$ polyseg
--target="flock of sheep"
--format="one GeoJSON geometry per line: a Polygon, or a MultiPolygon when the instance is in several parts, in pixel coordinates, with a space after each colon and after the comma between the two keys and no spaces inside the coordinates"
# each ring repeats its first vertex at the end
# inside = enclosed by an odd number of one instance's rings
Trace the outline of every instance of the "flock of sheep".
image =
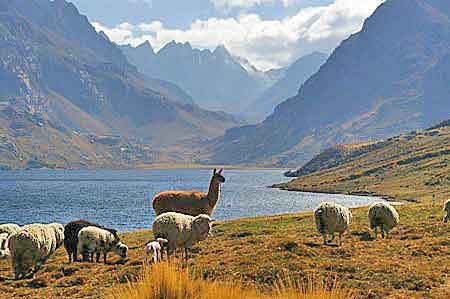
{"type": "MultiPolygon", "coordinates": [[[[122,243],[116,230],[83,220],[78,220],[69,223],[65,226],[56,223],[50,224],[32,224],[21,227],[15,224],[6,224],[0,225],[0,258],[11,258],[13,271],[16,279],[23,279],[32,277],[55,252],[63,244],[69,257],[69,262],[79,261],[79,254],[84,262],[93,261],[99,262],[103,254],[103,263],[107,263],[107,256],[109,252],[114,252],[122,258],[126,258],[128,251],[128,247],[122,243]]],[[[172,191],[160,193],[153,198],[153,207],[157,216],[153,224],[154,241],[148,242],[145,246],[145,251],[156,263],[162,260],[165,252],[169,256],[179,248],[184,249],[184,258],[187,262],[189,250],[193,245],[208,238],[210,234],[212,221],[210,217],[220,196],[220,185],[226,181],[221,171],[214,170],[208,192],[204,193],[193,191],[188,192],[172,191]]],[[[336,203],[324,202],[313,212],[318,232],[322,234],[325,246],[329,244],[335,239],[335,233],[339,234],[338,246],[342,244],[342,236],[348,230],[352,220],[351,210],[336,203]]],[[[389,231],[399,224],[399,214],[392,205],[381,201],[370,206],[368,216],[370,228],[375,231],[375,239],[379,229],[383,238],[387,237],[389,231]]],[[[450,219],[450,199],[444,205],[445,216],[443,221],[447,223],[450,219]]]]}

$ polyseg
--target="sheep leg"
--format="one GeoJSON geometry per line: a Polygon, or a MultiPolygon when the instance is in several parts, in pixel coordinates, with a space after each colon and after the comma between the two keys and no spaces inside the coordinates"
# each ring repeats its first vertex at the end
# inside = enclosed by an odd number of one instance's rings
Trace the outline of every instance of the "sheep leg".
{"type": "Polygon", "coordinates": [[[94,261],[94,252],[90,253],[90,262],[93,263],[94,261]]]}
{"type": "Polygon", "coordinates": [[[385,232],[385,230],[382,224],[381,229],[381,234],[383,239],[387,238],[386,237],[385,232]]]}
{"type": "Polygon", "coordinates": [[[329,243],[331,243],[335,240],[335,236],[333,232],[331,235],[331,239],[330,239],[329,243]]]}
{"type": "Polygon", "coordinates": [[[74,248],[72,252],[73,258],[73,262],[78,262],[78,252],[77,248],[74,248]]]}
{"type": "Polygon", "coordinates": [[[339,241],[338,245],[341,246],[343,242],[342,241],[342,233],[339,233],[339,241]]]}
{"type": "Polygon", "coordinates": [[[104,264],[107,264],[107,253],[106,250],[103,254],[104,264]]]}
{"type": "Polygon", "coordinates": [[[154,264],[158,263],[158,253],[154,248],[153,257],[153,262],[154,264]]]}
{"type": "Polygon", "coordinates": [[[98,252],[94,253],[96,254],[96,263],[99,263],[100,259],[100,252],[98,252]]]}
{"type": "Polygon", "coordinates": [[[377,240],[378,229],[377,225],[374,229],[375,235],[375,240],[377,240]]]}
{"type": "Polygon", "coordinates": [[[327,234],[323,234],[323,244],[326,245],[328,244],[327,238],[327,234]]]}
{"type": "Polygon", "coordinates": [[[186,263],[187,263],[189,256],[189,249],[187,248],[185,248],[184,253],[186,263]]]}

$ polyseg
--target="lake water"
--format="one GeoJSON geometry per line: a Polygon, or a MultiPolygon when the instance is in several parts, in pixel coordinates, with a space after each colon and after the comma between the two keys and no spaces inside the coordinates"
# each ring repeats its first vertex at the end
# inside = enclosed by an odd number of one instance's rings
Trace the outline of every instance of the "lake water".
{"type": "MultiPolygon", "coordinates": [[[[43,171],[0,172],[0,200],[1,206],[0,223],[14,223],[23,224],[40,222],[42,223],[57,222],[63,223],[82,218],[124,231],[130,231],[140,229],[149,229],[155,216],[151,204],[152,197],[160,191],[173,190],[192,190],[207,191],[211,174],[210,170],[179,169],[181,170],[142,170],[112,171],[108,170],[90,171],[43,171]]],[[[225,170],[225,176],[227,180],[222,189],[222,195],[213,215],[214,219],[221,220],[313,210],[323,200],[335,201],[349,207],[361,206],[380,200],[376,198],[338,195],[331,195],[291,192],[267,188],[271,184],[287,181],[280,170],[225,170]]]]}

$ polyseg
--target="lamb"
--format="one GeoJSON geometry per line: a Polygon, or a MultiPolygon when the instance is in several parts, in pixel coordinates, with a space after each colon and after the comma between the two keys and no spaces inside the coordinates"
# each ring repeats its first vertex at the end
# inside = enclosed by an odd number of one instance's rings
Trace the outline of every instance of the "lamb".
{"type": "Polygon", "coordinates": [[[153,233],[156,238],[162,238],[167,239],[169,243],[168,246],[169,255],[178,248],[184,248],[184,258],[187,263],[188,257],[188,251],[192,246],[200,241],[207,239],[211,229],[211,219],[208,215],[202,214],[195,217],[193,216],[172,212],[168,212],[160,215],[156,218],[153,224],[153,233]]]}
{"type": "Polygon", "coordinates": [[[167,248],[168,244],[168,240],[162,238],[158,238],[157,240],[149,242],[145,245],[146,254],[149,255],[147,256],[152,255],[153,261],[155,263],[161,262],[164,256],[164,252],[167,248]]]}
{"type": "Polygon", "coordinates": [[[375,203],[370,206],[368,214],[370,229],[374,230],[375,234],[375,239],[377,238],[378,228],[380,228],[382,237],[383,238],[387,237],[390,230],[391,230],[399,224],[399,215],[395,208],[389,204],[384,202],[375,203]]]}
{"type": "Polygon", "coordinates": [[[318,232],[323,235],[324,245],[329,245],[334,239],[334,234],[339,232],[339,239],[338,246],[342,245],[342,236],[348,229],[351,223],[352,219],[352,215],[351,211],[347,208],[338,204],[330,202],[322,202],[319,206],[314,212],[315,221],[318,232]],[[328,240],[328,235],[331,235],[331,240],[328,240]]]}
{"type": "Polygon", "coordinates": [[[16,224],[3,224],[1,225],[0,226],[0,234],[5,233],[9,235],[10,235],[20,230],[20,226],[16,224]]]}
{"type": "Polygon", "coordinates": [[[0,259],[5,259],[9,257],[10,257],[10,252],[8,248],[8,244],[9,234],[5,233],[0,233],[0,259]]]}
{"type": "Polygon", "coordinates": [[[93,262],[94,252],[96,255],[96,262],[99,262],[100,258],[100,255],[102,252],[105,265],[107,262],[107,254],[112,251],[113,251],[123,259],[127,257],[128,247],[121,242],[117,234],[112,233],[112,232],[105,229],[93,226],[89,226],[81,229],[78,235],[78,251],[84,256],[90,255],[90,261],[93,262]]]}
{"type": "Polygon", "coordinates": [[[443,219],[444,223],[447,223],[450,219],[450,199],[446,201],[444,205],[443,211],[447,213],[446,214],[443,219]]]}
{"type": "MultiPolygon", "coordinates": [[[[78,235],[81,229],[86,227],[93,226],[103,228],[101,225],[97,224],[84,220],[76,220],[66,224],[64,232],[64,246],[67,252],[69,260],[69,263],[78,261],[78,235]]],[[[117,231],[113,229],[108,229],[104,228],[112,233],[117,236],[117,231]]],[[[83,256],[83,260],[87,260],[87,256],[83,256]]]]}
{"type": "Polygon", "coordinates": [[[16,279],[22,279],[34,276],[34,275],[49,257],[50,258],[63,243],[64,237],[64,229],[63,225],[56,223],[51,224],[33,224],[27,225],[17,232],[12,234],[9,239],[8,248],[11,254],[13,270],[16,279]]]}

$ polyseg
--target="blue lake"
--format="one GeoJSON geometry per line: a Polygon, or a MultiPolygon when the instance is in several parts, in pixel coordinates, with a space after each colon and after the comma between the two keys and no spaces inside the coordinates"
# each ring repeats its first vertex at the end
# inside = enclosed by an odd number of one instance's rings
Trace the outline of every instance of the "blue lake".
{"type": "MultiPolygon", "coordinates": [[[[206,170],[180,169],[178,170],[138,170],[116,171],[107,170],[91,171],[56,171],[50,170],[7,172],[0,172],[0,201],[2,208],[0,215],[0,223],[16,223],[20,224],[58,222],[63,223],[82,218],[124,231],[131,231],[139,229],[149,229],[155,216],[151,204],[152,197],[160,191],[173,190],[192,190],[207,191],[212,171],[206,170]]],[[[355,207],[369,204],[381,199],[367,197],[290,192],[267,188],[271,184],[287,181],[280,170],[225,170],[225,176],[227,180],[222,189],[222,195],[213,215],[214,219],[221,220],[313,210],[322,200],[334,201],[349,207],[355,207]]]]}

